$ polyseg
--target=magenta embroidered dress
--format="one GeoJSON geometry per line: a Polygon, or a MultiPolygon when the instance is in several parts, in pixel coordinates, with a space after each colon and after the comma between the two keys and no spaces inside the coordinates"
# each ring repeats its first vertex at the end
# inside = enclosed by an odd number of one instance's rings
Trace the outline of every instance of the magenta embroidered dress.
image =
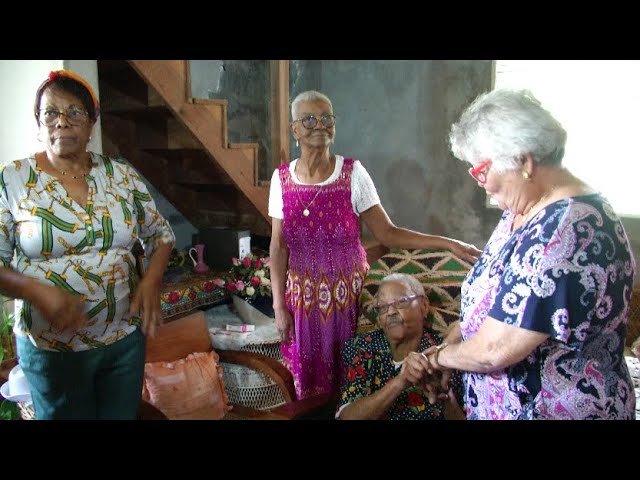
{"type": "Polygon", "coordinates": [[[292,180],[288,164],[280,165],[279,170],[283,200],[283,234],[289,250],[289,258],[285,300],[294,319],[296,338],[290,345],[282,344],[284,362],[293,375],[298,398],[304,398],[315,394],[328,392],[339,393],[342,372],[341,357],[345,341],[354,337],[357,318],[357,302],[368,267],[365,251],[360,242],[359,218],[353,211],[351,199],[351,179],[354,163],[354,159],[345,159],[340,175],[334,182],[323,185],[299,185],[292,180]],[[305,208],[310,212],[304,217],[305,208]]]}

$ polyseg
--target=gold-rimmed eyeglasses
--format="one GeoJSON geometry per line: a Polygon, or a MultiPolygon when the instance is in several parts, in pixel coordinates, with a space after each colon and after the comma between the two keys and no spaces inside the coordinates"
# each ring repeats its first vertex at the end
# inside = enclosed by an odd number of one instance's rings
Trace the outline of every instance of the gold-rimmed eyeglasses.
{"type": "Polygon", "coordinates": [[[307,115],[301,118],[294,121],[293,123],[300,121],[306,129],[314,129],[317,125],[319,121],[324,128],[329,128],[334,126],[336,121],[336,116],[331,114],[324,114],[319,118],[313,115],[307,115]]]}
{"type": "Polygon", "coordinates": [[[75,126],[85,125],[89,117],[88,111],[76,108],[70,108],[65,112],[48,108],[39,110],[38,115],[38,120],[41,125],[50,127],[55,125],[58,121],[61,115],[65,116],[70,125],[75,126]]]}
{"type": "Polygon", "coordinates": [[[424,297],[424,295],[411,295],[409,296],[405,296],[391,302],[383,303],[382,304],[378,303],[374,304],[372,308],[377,316],[386,315],[391,307],[393,307],[397,310],[407,309],[415,299],[424,297]]]}

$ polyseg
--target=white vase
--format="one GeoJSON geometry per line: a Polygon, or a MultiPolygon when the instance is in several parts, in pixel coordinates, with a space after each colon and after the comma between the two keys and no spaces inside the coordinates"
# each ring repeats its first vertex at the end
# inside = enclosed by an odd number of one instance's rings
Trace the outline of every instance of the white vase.
{"type": "Polygon", "coordinates": [[[264,314],[249,303],[237,295],[233,295],[232,299],[235,308],[242,322],[246,324],[257,325],[267,325],[273,323],[274,319],[264,314]]]}

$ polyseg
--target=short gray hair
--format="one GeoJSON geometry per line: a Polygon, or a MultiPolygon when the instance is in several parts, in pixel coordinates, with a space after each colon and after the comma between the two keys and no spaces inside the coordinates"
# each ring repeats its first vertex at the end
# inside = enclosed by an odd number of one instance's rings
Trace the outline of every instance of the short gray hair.
{"type": "Polygon", "coordinates": [[[416,278],[414,276],[404,273],[391,273],[384,277],[380,283],[378,292],[382,286],[391,283],[401,283],[410,290],[413,294],[418,295],[425,295],[424,285],[416,278]]]}
{"type": "Polygon", "coordinates": [[[291,111],[292,121],[297,120],[297,116],[299,105],[302,102],[318,100],[322,101],[328,104],[333,111],[332,102],[328,97],[322,93],[314,90],[310,90],[301,93],[296,96],[291,105],[291,111]]]}
{"type": "Polygon", "coordinates": [[[449,137],[452,152],[458,159],[472,163],[492,159],[492,169],[499,173],[519,168],[518,159],[527,153],[531,155],[536,162],[543,164],[560,165],[563,157],[567,134],[559,121],[554,118],[528,90],[499,89],[479,95],[463,113],[458,122],[452,125],[449,137]]]}

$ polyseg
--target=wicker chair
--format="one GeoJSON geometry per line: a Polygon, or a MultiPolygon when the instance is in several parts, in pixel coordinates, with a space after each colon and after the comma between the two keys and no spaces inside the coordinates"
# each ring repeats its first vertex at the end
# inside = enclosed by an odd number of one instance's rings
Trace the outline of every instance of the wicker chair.
{"type": "MultiPolygon", "coordinates": [[[[277,384],[286,404],[267,410],[260,410],[239,405],[233,405],[230,411],[222,420],[235,420],[239,419],[254,420],[286,420],[311,418],[331,404],[329,395],[320,395],[302,400],[297,400],[292,376],[286,368],[275,359],[259,353],[240,351],[217,350],[220,362],[239,365],[258,371],[270,378],[277,384]]],[[[154,338],[147,338],[146,362],[169,362],[177,360],[195,352],[208,352],[212,350],[211,342],[206,321],[203,315],[189,315],[166,323],[159,328],[154,338]]],[[[140,414],[142,420],[167,418],[154,407],[143,401],[140,414]]],[[[203,413],[203,419],[208,416],[203,413]]]]}

